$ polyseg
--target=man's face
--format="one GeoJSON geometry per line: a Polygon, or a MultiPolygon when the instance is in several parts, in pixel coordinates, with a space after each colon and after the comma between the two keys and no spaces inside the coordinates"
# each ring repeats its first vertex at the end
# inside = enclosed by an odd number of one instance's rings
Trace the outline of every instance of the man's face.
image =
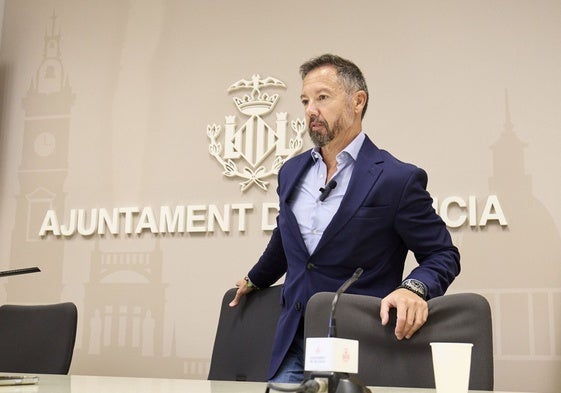
{"type": "Polygon", "coordinates": [[[353,121],[353,112],[351,106],[351,96],[347,94],[343,86],[339,81],[334,67],[330,66],[323,66],[309,72],[304,79],[302,88],[301,101],[304,107],[309,134],[314,144],[320,148],[326,145],[351,126],[353,121]]]}

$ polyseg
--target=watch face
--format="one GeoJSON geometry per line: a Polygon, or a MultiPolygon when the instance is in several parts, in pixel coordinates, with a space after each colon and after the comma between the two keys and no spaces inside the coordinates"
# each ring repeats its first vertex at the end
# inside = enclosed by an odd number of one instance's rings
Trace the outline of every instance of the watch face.
{"type": "Polygon", "coordinates": [[[36,153],[40,156],[45,157],[51,154],[54,151],[56,144],[55,136],[48,132],[42,132],[35,138],[34,145],[34,149],[36,153]]]}
{"type": "Polygon", "coordinates": [[[425,289],[423,285],[419,282],[415,280],[409,279],[404,282],[403,285],[415,292],[424,297],[425,293],[425,289]]]}
{"type": "Polygon", "coordinates": [[[417,282],[412,280],[411,280],[406,283],[413,288],[419,290],[424,288],[417,282]]]}

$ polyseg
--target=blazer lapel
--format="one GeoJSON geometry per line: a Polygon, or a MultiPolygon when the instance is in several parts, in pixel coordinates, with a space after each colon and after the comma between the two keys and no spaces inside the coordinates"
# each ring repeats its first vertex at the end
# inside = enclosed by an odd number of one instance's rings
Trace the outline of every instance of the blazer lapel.
{"type": "Polygon", "coordinates": [[[314,252],[315,253],[330,241],[339,231],[343,230],[346,224],[360,206],[376,182],[383,170],[379,164],[383,162],[379,149],[375,146],[367,136],[359,152],[347,190],[339,208],[324,233],[314,252]]]}
{"type": "Polygon", "coordinates": [[[288,201],[288,199],[294,190],[299,181],[304,174],[313,164],[313,160],[310,151],[308,151],[292,159],[291,166],[286,168],[286,173],[283,174],[283,181],[284,185],[282,189],[279,196],[281,205],[285,205],[288,201]]]}
{"type": "Polygon", "coordinates": [[[302,154],[293,159],[294,166],[287,168],[287,173],[283,175],[284,186],[279,195],[280,201],[280,208],[285,210],[282,213],[286,220],[289,231],[294,234],[298,234],[296,237],[297,245],[305,251],[308,256],[309,254],[303,238],[296,218],[292,210],[288,204],[288,201],[299,181],[305,173],[313,164],[313,160],[309,151],[304,154],[302,154]]]}

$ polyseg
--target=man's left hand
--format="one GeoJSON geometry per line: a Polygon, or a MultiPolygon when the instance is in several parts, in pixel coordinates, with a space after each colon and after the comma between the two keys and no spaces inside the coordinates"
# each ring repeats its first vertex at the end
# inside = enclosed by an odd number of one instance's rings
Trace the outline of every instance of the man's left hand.
{"type": "Polygon", "coordinates": [[[389,312],[390,308],[397,308],[397,318],[395,331],[395,335],[399,341],[404,338],[409,339],[426,321],[428,317],[428,303],[416,294],[409,290],[404,288],[398,288],[382,299],[380,314],[381,319],[384,326],[389,322],[389,312]]]}

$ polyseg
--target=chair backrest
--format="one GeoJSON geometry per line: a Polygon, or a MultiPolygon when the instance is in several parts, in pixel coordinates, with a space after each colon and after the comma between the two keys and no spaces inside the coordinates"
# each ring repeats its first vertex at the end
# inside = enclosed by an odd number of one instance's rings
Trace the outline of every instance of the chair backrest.
{"type": "MultiPolygon", "coordinates": [[[[460,342],[473,343],[470,379],[469,387],[473,390],[493,390],[494,379],[491,311],[487,301],[482,295],[471,293],[462,293],[442,296],[429,300],[429,316],[425,325],[408,340],[397,340],[394,334],[396,317],[396,310],[392,308],[388,325],[382,327],[379,315],[381,299],[368,296],[344,294],[340,297],[336,312],[337,333],[339,337],[359,340],[359,379],[367,385],[430,388],[435,388],[430,342],[460,342]]],[[[325,337],[334,294],[323,292],[313,296],[308,303],[305,318],[305,337],[325,337]]]]}
{"type": "Polygon", "coordinates": [[[77,308],[72,302],[47,305],[0,305],[0,372],[38,373],[47,374],[67,374],[71,364],[75,341],[77,325],[77,308]]]}
{"type": "Polygon", "coordinates": [[[235,296],[236,288],[229,289],[223,297],[218,325],[213,349],[208,380],[216,380],[267,381],[267,374],[272,351],[273,342],[280,309],[281,286],[278,285],[252,292],[243,298],[237,306],[232,308],[228,304],[235,296]]]}

